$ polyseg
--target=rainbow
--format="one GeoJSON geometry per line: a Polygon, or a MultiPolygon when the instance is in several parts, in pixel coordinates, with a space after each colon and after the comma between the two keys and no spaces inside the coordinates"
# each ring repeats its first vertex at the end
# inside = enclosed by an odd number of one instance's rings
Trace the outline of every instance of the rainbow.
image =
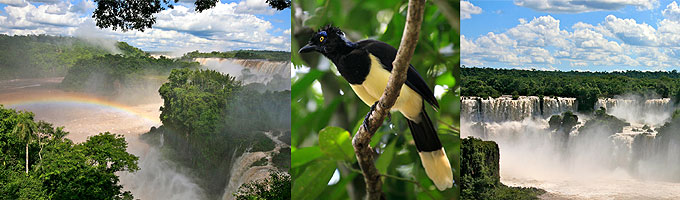
{"type": "Polygon", "coordinates": [[[0,105],[2,105],[6,108],[14,108],[33,105],[48,104],[57,104],[73,106],[81,106],[85,107],[90,106],[102,107],[115,111],[142,118],[150,122],[160,124],[160,118],[156,115],[150,114],[147,112],[139,112],[140,108],[135,108],[130,106],[112,101],[78,93],[60,92],[51,91],[46,93],[42,92],[36,93],[22,93],[18,95],[13,95],[13,97],[8,99],[3,99],[0,95],[0,105]]]}

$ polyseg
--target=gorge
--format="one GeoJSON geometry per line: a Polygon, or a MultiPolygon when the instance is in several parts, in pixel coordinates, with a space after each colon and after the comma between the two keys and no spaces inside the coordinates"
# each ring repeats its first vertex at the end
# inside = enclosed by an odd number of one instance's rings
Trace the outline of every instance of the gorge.
{"type": "Polygon", "coordinates": [[[594,112],[586,113],[577,112],[578,104],[577,98],[525,96],[502,96],[495,98],[461,97],[461,137],[471,136],[498,143],[500,150],[500,162],[501,182],[511,186],[536,187],[549,191],[541,198],[554,199],[579,199],[680,198],[680,193],[675,188],[680,187],[680,168],[676,165],[680,160],[680,142],[677,131],[678,121],[674,113],[676,107],[671,98],[653,98],[634,95],[618,95],[612,98],[598,98],[595,104],[594,112]],[[574,113],[578,121],[572,126],[551,126],[553,115],[570,116],[564,113],[574,113]]]}

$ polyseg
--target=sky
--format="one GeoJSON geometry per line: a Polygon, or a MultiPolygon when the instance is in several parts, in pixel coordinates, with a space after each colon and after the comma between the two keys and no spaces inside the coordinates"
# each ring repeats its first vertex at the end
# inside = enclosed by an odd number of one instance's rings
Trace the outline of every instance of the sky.
{"type": "Polygon", "coordinates": [[[466,66],[567,71],[621,71],[628,70],[651,71],[667,71],[680,69],[680,1],[638,0],[538,0],[488,1],[470,0],[461,2],[461,63],[466,66]]]}
{"type": "Polygon", "coordinates": [[[126,42],[145,51],[161,51],[182,53],[197,50],[205,52],[245,49],[273,50],[290,51],[291,14],[289,8],[279,12],[272,8],[262,0],[223,0],[211,9],[198,13],[194,11],[193,0],[182,0],[172,9],[167,9],[156,14],[156,24],[150,29],[143,31],[115,31],[96,27],[92,14],[97,5],[91,0],[0,0],[0,34],[16,35],[39,34],[111,39],[126,42]]]}

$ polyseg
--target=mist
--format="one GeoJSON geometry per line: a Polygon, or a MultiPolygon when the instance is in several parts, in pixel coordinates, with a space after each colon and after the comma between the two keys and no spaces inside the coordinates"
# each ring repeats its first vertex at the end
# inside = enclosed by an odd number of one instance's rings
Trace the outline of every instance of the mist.
{"type": "MultiPolygon", "coordinates": [[[[672,113],[676,108],[669,98],[658,98],[635,95],[621,95],[613,98],[599,99],[594,109],[605,108],[606,113],[626,123],[619,132],[613,122],[599,118],[593,113],[576,113],[576,105],[566,103],[559,109],[551,109],[548,96],[541,105],[536,97],[521,97],[515,100],[508,97],[492,98],[484,100],[474,97],[462,98],[461,137],[471,136],[498,143],[501,157],[500,161],[502,181],[508,185],[543,188],[562,198],[594,199],[629,198],[633,197],[648,198],[680,197],[680,192],[669,192],[665,190],[647,188],[680,187],[680,145],[679,140],[664,138],[657,138],[659,128],[671,120],[672,113]],[[554,114],[558,115],[566,111],[574,112],[578,118],[578,123],[571,129],[550,129],[549,119],[554,114]]],[[[678,130],[679,125],[673,124],[670,130],[678,130]]]]}

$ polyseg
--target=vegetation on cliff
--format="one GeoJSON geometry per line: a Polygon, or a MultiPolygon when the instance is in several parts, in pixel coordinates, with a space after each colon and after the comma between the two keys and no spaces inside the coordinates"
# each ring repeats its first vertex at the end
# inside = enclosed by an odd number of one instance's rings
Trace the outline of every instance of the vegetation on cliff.
{"type": "Polygon", "coordinates": [[[36,122],[33,118],[33,113],[27,112],[20,112],[0,106],[0,199],[133,199],[132,193],[123,190],[123,186],[119,184],[119,177],[114,173],[124,171],[133,172],[139,169],[137,163],[138,157],[126,152],[127,144],[122,135],[115,135],[108,132],[89,137],[87,141],[76,145],[70,140],[65,138],[68,132],[63,131],[63,127],[53,128],[51,124],[42,121],[36,122]]]}
{"type": "MultiPolygon", "coordinates": [[[[270,92],[259,92],[244,86],[238,81],[234,77],[210,70],[193,70],[184,68],[172,70],[167,82],[160,87],[159,92],[164,101],[161,111],[161,119],[163,126],[155,128],[143,136],[149,143],[159,144],[162,136],[163,142],[162,149],[169,158],[190,169],[197,178],[197,183],[206,191],[209,198],[216,198],[221,197],[228,183],[232,166],[236,159],[246,151],[269,151],[275,148],[274,142],[262,132],[268,131],[281,132],[274,135],[283,140],[285,134],[290,134],[290,91],[270,92]]],[[[290,167],[290,153],[279,153],[272,158],[273,164],[283,171],[290,167]]]]}
{"type": "Polygon", "coordinates": [[[196,51],[188,52],[179,59],[187,60],[191,60],[194,58],[225,58],[248,59],[263,59],[273,61],[290,61],[291,57],[291,52],[282,51],[256,50],[238,50],[234,51],[220,52],[215,51],[211,52],[202,52],[196,51]]]}
{"type": "Polygon", "coordinates": [[[179,68],[198,68],[199,64],[195,62],[187,62],[165,58],[155,58],[144,56],[131,56],[106,54],[78,60],[69,70],[61,84],[62,88],[69,90],[79,91],[103,95],[115,95],[124,92],[124,89],[136,89],[135,92],[141,92],[145,93],[154,92],[165,80],[165,76],[167,76],[172,69],[179,68]],[[149,87],[143,87],[149,84],[149,87]]]}
{"type": "Polygon", "coordinates": [[[461,173],[462,177],[461,194],[460,198],[473,200],[480,199],[538,199],[538,196],[545,193],[544,190],[536,188],[510,187],[505,185],[500,182],[500,154],[498,145],[492,141],[483,141],[476,138],[470,137],[462,140],[461,149],[461,173]]]}

